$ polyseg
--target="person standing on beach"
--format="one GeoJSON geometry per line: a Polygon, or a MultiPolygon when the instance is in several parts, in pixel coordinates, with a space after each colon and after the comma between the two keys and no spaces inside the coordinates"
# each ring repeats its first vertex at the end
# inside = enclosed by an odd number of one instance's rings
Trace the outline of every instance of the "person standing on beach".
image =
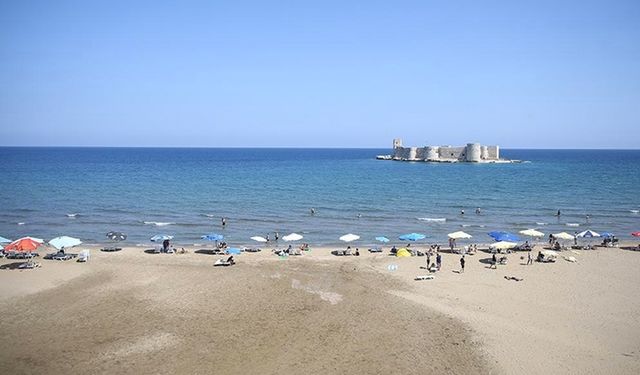
{"type": "Polygon", "coordinates": [[[533,264],[533,259],[531,255],[531,250],[529,250],[528,253],[527,265],[529,265],[533,264]]]}
{"type": "Polygon", "coordinates": [[[498,269],[497,268],[497,258],[495,253],[493,253],[492,256],[491,266],[490,268],[498,269]]]}
{"type": "Polygon", "coordinates": [[[269,242],[270,240],[269,234],[267,232],[266,237],[266,242],[269,242]]]}
{"type": "Polygon", "coordinates": [[[438,271],[440,271],[442,263],[442,261],[440,253],[437,253],[436,258],[436,266],[438,271]]]}
{"type": "Polygon", "coordinates": [[[460,257],[461,273],[464,273],[465,261],[464,255],[462,255],[461,259],[460,257]]]}
{"type": "Polygon", "coordinates": [[[275,241],[277,242],[279,238],[279,234],[276,230],[275,235],[275,241]]]}
{"type": "Polygon", "coordinates": [[[578,243],[578,239],[577,241],[578,236],[578,232],[576,230],[574,233],[574,245],[576,245],[577,247],[578,243]]]}
{"type": "Polygon", "coordinates": [[[426,259],[427,269],[430,267],[431,261],[430,263],[431,257],[431,251],[428,251],[426,255],[426,259]]]}

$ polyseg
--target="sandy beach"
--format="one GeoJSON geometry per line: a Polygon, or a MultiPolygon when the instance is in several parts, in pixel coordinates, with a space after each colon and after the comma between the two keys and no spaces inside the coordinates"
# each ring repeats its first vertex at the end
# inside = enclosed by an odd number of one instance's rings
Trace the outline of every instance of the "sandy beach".
{"type": "Polygon", "coordinates": [[[130,247],[116,253],[104,253],[93,247],[89,263],[38,260],[43,267],[33,270],[5,269],[17,260],[1,259],[0,280],[4,286],[0,295],[1,324],[0,372],[5,373],[312,373],[455,373],[536,374],[540,373],[631,374],[640,372],[640,323],[636,318],[640,305],[639,253],[616,248],[562,253],[577,258],[577,264],[559,258],[557,263],[524,265],[523,253],[508,254],[508,263],[491,270],[485,260],[491,256],[483,251],[468,257],[464,274],[459,273],[459,255],[443,253],[443,267],[433,280],[415,281],[416,276],[426,274],[424,257],[398,258],[383,254],[362,253],[359,257],[337,257],[330,254],[331,249],[315,248],[302,256],[281,258],[267,251],[236,256],[237,264],[230,267],[212,267],[218,256],[195,253],[196,248],[188,248],[188,254],[147,254],[142,247],[130,247]],[[516,276],[523,281],[506,280],[504,276],[516,276]]]}

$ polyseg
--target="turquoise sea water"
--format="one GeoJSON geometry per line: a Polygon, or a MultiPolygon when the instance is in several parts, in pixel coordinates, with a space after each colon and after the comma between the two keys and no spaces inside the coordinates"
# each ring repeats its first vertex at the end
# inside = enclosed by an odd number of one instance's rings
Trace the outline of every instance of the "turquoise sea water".
{"type": "Polygon", "coordinates": [[[251,244],[249,237],[278,231],[281,236],[291,232],[301,233],[307,242],[318,245],[339,244],[338,237],[349,232],[361,235],[361,245],[374,243],[374,236],[384,235],[393,239],[404,233],[419,232],[428,235],[426,242],[445,242],[447,233],[463,229],[480,242],[489,242],[488,231],[536,228],[546,233],[564,231],[571,233],[587,229],[614,232],[624,239],[630,238],[630,232],[640,230],[640,151],[546,150],[502,150],[503,157],[530,161],[522,164],[451,164],[409,163],[375,160],[375,155],[391,152],[377,149],[161,149],[139,148],[0,148],[0,235],[11,238],[27,235],[48,239],[60,235],[76,236],[87,242],[103,242],[106,231],[117,230],[129,234],[129,243],[145,243],[153,235],[163,233],[175,235],[175,241],[183,244],[202,243],[200,235],[211,232],[224,234],[230,244],[251,244]],[[223,230],[219,219],[227,216],[227,226],[223,230]],[[563,212],[559,218],[553,216],[559,208],[563,212]],[[476,206],[482,209],[480,216],[474,213],[476,206]],[[316,215],[310,215],[310,207],[316,208],[316,215]]]}

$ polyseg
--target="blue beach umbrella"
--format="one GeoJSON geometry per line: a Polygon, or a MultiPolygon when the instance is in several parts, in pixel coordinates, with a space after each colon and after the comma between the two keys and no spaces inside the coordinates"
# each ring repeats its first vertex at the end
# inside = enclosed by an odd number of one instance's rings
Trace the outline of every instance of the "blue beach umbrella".
{"type": "Polygon", "coordinates": [[[226,248],[226,253],[229,254],[237,255],[241,254],[241,250],[237,248],[228,248],[227,250],[226,248]]]}
{"type": "Polygon", "coordinates": [[[12,242],[12,241],[8,239],[1,236],[0,237],[0,243],[8,243],[12,242]]]}
{"type": "Polygon", "coordinates": [[[390,241],[387,237],[381,236],[377,237],[375,237],[376,240],[383,243],[388,243],[390,241]]]}
{"type": "Polygon", "coordinates": [[[512,242],[516,242],[520,241],[520,238],[516,235],[515,234],[503,231],[493,231],[488,233],[488,235],[498,242],[505,241],[512,242]]]}
{"type": "Polygon", "coordinates": [[[408,233],[410,234],[405,234],[400,236],[399,239],[403,241],[417,241],[426,238],[426,235],[418,233],[408,233]]]}
{"type": "Polygon", "coordinates": [[[220,241],[224,239],[224,236],[219,234],[212,233],[210,234],[209,234],[201,236],[201,238],[210,241],[220,241]]]}
{"type": "Polygon", "coordinates": [[[172,240],[173,238],[173,236],[164,234],[160,234],[158,235],[152,236],[150,240],[153,242],[159,242],[167,240],[172,240]]]}
{"type": "Polygon", "coordinates": [[[604,238],[610,238],[616,236],[613,233],[609,232],[604,232],[600,233],[600,236],[604,238]]]}

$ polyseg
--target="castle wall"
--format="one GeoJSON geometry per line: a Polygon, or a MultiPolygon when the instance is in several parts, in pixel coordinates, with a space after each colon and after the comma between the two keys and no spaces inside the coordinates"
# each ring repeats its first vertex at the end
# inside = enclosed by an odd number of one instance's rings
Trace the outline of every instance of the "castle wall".
{"type": "Polygon", "coordinates": [[[499,160],[499,146],[483,146],[477,143],[470,143],[465,146],[456,147],[448,146],[405,147],[402,147],[402,141],[399,139],[395,139],[392,158],[396,160],[425,161],[449,161],[472,162],[495,161],[499,160]]]}

